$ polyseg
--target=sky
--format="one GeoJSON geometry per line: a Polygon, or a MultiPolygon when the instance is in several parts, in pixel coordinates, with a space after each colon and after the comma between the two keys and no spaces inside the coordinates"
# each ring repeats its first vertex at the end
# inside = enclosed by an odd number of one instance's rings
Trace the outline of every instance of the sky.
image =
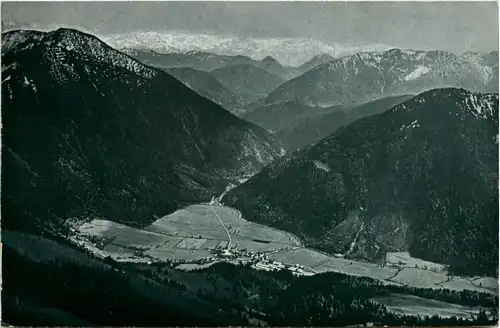
{"type": "Polygon", "coordinates": [[[330,42],[379,43],[405,48],[446,50],[455,52],[472,51],[489,51],[498,49],[498,10],[496,2],[305,2],[145,2],[138,1],[130,2],[2,2],[1,12],[2,20],[15,21],[40,25],[59,25],[79,27],[105,34],[144,30],[177,30],[261,38],[272,37],[308,37],[330,42]]]}

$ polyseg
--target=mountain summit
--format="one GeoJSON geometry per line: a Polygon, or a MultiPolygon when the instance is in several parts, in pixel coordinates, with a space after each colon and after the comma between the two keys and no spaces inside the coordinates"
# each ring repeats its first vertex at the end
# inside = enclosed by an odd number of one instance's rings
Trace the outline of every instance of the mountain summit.
{"type": "Polygon", "coordinates": [[[252,174],[281,155],[281,145],[263,129],[239,119],[211,101],[202,97],[165,72],[149,67],[110,47],[94,36],[70,29],[60,29],[48,33],[33,31],[11,31],[2,35],[2,108],[3,131],[2,171],[3,175],[2,202],[3,225],[8,228],[34,228],[34,222],[44,229],[58,229],[58,223],[68,218],[92,218],[101,217],[134,225],[141,225],[154,220],[154,216],[166,214],[191,201],[209,200],[211,196],[224,190],[228,182],[243,174],[252,174]]]}
{"type": "Polygon", "coordinates": [[[450,271],[471,274],[496,274],[498,261],[498,94],[479,94],[460,89],[438,89],[423,93],[404,102],[381,114],[363,118],[343,128],[314,145],[269,165],[257,175],[227,195],[225,201],[241,210],[245,218],[286,230],[302,237],[308,245],[322,249],[333,254],[340,253],[347,257],[375,258],[385,251],[408,251],[415,257],[450,264],[450,271]]]}
{"type": "Polygon", "coordinates": [[[320,65],[293,79],[282,84],[265,99],[264,104],[270,104],[293,101],[311,105],[329,106],[364,102],[387,96],[410,94],[417,94],[424,91],[436,88],[453,87],[460,87],[479,92],[498,92],[498,57],[490,56],[490,60],[479,60],[475,57],[462,57],[443,51],[422,51],[394,49],[381,52],[363,52],[343,57],[320,65]]]}

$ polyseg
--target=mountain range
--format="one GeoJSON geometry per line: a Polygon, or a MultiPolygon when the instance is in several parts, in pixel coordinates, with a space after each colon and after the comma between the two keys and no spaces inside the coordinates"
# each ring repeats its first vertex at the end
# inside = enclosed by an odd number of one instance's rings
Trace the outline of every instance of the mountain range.
{"type": "Polygon", "coordinates": [[[213,53],[201,51],[191,51],[184,53],[178,53],[172,52],[162,53],[145,49],[125,48],[122,51],[142,62],[156,67],[163,68],[190,67],[198,70],[213,71],[227,67],[240,65],[251,66],[262,69],[277,76],[283,80],[287,80],[297,76],[305,72],[305,68],[298,67],[283,66],[275,59],[270,56],[268,56],[261,60],[256,60],[247,56],[239,55],[232,56],[228,55],[220,55],[213,53]]]}
{"type": "Polygon", "coordinates": [[[161,53],[153,50],[129,48],[125,48],[121,50],[127,54],[146,64],[161,68],[178,68],[187,67],[205,71],[212,71],[227,66],[242,64],[255,64],[257,67],[260,61],[254,60],[247,56],[239,56],[219,55],[212,53],[201,51],[197,51],[193,50],[185,53],[179,53],[171,52],[161,53]]]}
{"type": "Polygon", "coordinates": [[[175,77],[184,84],[200,95],[209,99],[220,105],[224,108],[236,114],[243,110],[244,106],[250,102],[250,99],[245,98],[245,94],[241,95],[237,95],[220,82],[214,75],[208,72],[188,67],[174,67],[164,70],[166,71],[175,77]]]}
{"type": "Polygon", "coordinates": [[[462,89],[445,88],[425,92],[406,101],[381,114],[363,118],[341,128],[316,144],[272,163],[251,179],[228,194],[225,199],[226,203],[241,210],[245,218],[291,232],[303,238],[306,244],[334,254],[374,260],[382,254],[381,250],[400,251],[408,250],[412,256],[450,265],[450,271],[471,274],[496,274],[498,261],[498,94],[478,94],[462,89]]]}
{"type": "Polygon", "coordinates": [[[413,96],[407,95],[388,97],[357,105],[336,106],[329,108],[332,109],[319,115],[309,116],[305,116],[293,123],[278,131],[274,134],[283,144],[287,151],[294,151],[316,143],[333,133],[339,128],[347,125],[361,118],[385,112],[396,105],[405,101],[413,96]]]}
{"type": "Polygon", "coordinates": [[[344,126],[366,116],[383,113],[398,104],[411,98],[411,95],[398,96],[382,98],[359,105],[341,105],[329,107],[312,107],[294,102],[282,103],[260,107],[242,115],[242,118],[263,127],[276,136],[283,144],[287,151],[294,151],[313,144],[326,137],[336,131],[339,127],[344,126]]]}
{"type": "Polygon", "coordinates": [[[243,114],[242,118],[250,122],[257,124],[272,133],[276,133],[279,131],[296,125],[298,121],[307,117],[315,117],[325,113],[331,112],[340,107],[341,106],[327,107],[309,106],[295,102],[285,102],[283,103],[279,103],[258,107],[243,114]]]}
{"type": "Polygon", "coordinates": [[[417,325],[488,325],[497,320],[498,291],[493,284],[498,276],[498,87],[498,52],[455,55],[439,51],[387,50],[340,57],[353,49],[309,39],[257,39],[170,32],[140,32],[103,38],[65,27],[45,32],[26,29],[23,24],[2,21],[2,28],[13,30],[2,34],[2,209],[2,323],[19,326],[282,326],[417,325]],[[465,319],[415,314],[412,309],[395,312],[379,299],[409,300],[428,309],[434,305],[448,317],[462,311],[465,319]],[[411,263],[388,263],[402,251],[411,263]],[[111,40],[116,49],[101,40],[111,40]]]}
{"type": "Polygon", "coordinates": [[[264,69],[248,64],[239,64],[237,65],[232,65],[220,68],[213,71],[210,73],[214,76],[236,95],[245,100],[246,104],[257,100],[268,95],[272,91],[279,85],[284,82],[284,80],[264,69]]]}
{"type": "Polygon", "coordinates": [[[298,67],[298,68],[301,72],[305,72],[318,66],[329,62],[334,60],[335,59],[333,56],[326,54],[321,54],[312,58],[298,67]]]}
{"type": "Polygon", "coordinates": [[[206,200],[216,193],[223,191],[228,182],[242,174],[254,173],[283,154],[280,143],[263,129],[236,117],[218,105],[194,92],[168,73],[145,65],[110,47],[94,36],[70,29],[59,29],[51,32],[25,31],[13,31],[2,34],[2,119],[3,123],[2,154],[2,207],[3,227],[8,228],[53,230],[58,231],[58,225],[68,218],[103,217],[135,225],[151,222],[157,214],[169,213],[187,202],[206,200]]]}
{"type": "Polygon", "coordinates": [[[326,42],[321,40],[310,38],[257,38],[226,35],[226,36],[211,34],[169,30],[171,31],[143,31],[115,34],[102,35],[101,38],[109,44],[118,49],[126,48],[151,50],[161,53],[186,53],[190,51],[197,51],[208,52],[216,54],[236,56],[243,55],[258,60],[271,56],[286,66],[296,67],[304,63],[317,55],[328,54],[334,57],[338,57],[363,51],[381,51],[390,49],[390,46],[381,44],[344,44],[332,42],[326,42]]]}
{"type": "Polygon", "coordinates": [[[448,87],[460,87],[479,92],[498,92],[498,52],[472,56],[468,54],[461,56],[443,51],[421,51],[392,49],[384,52],[363,52],[343,57],[318,66],[295,78],[282,84],[265,99],[253,106],[265,105],[293,101],[309,105],[329,106],[364,102],[387,96],[407,94],[416,94],[429,89],[448,87]]]}

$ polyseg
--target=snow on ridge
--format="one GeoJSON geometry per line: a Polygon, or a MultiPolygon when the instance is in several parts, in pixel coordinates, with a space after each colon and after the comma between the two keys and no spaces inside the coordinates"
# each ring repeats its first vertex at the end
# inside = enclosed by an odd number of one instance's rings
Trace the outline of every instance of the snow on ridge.
{"type": "Polygon", "coordinates": [[[471,109],[472,114],[477,117],[482,118],[487,118],[494,115],[494,111],[493,104],[494,102],[498,102],[498,95],[482,95],[470,93],[468,97],[465,99],[465,103],[469,109],[471,109]]]}
{"type": "Polygon", "coordinates": [[[316,168],[317,168],[326,172],[330,172],[331,171],[330,167],[326,164],[319,161],[315,161],[317,160],[313,161],[314,164],[316,168]]]}
{"type": "Polygon", "coordinates": [[[147,32],[136,32],[120,34],[103,35],[99,37],[116,48],[125,48],[146,49],[161,52],[177,52],[186,53],[190,51],[203,51],[223,55],[244,55],[260,60],[268,56],[272,56],[285,66],[298,66],[318,55],[328,54],[334,57],[338,57],[363,51],[386,51],[390,46],[378,44],[368,45],[329,43],[320,40],[305,38],[262,38],[226,36],[180,31],[149,31],[147,32]]]}
{"type": "Polygon", "coordinates": [[[416,51],[414,50],[402,50],[402,51],[405,55],[412,56],[416,54],[416,51]]]}
{"type": "Polygon", "coordinates": [[[19,30],[21,31],[12,32],[6,35],[2,35],[2,40],[1,44],[2,46],[1,53],[3,54],[8,52],[12,50],[12,49],[29,40],[33,41],[33,42],[42,40],[44,34],[39,32],[26,30],[19,30]]]}
{"type": "Polygon", "coordinates": [[[74,52],[80,55],[83,54],[90,56],[98,60],[115,66],[124,68],[143,77],[150,78],[158,74],[155,70],[151,69],[126,55],[114,49],[107,47],[104,43],[94,36],[86,35],[73,30],[59,30],[52,33],[61,33],[62,37],[57,42],[56,46],[64,52],[74,52]]]}
{"type": "Polygon", "coordinates": [[[427,74],[430,70],[430,68],[422,65],[420,65],[416,67],[416,69],[405,77],[404,78],[405,81],[415,80],[423,75],[427,74]]]}
{"type": "MultiPolygon", "coordinates": [[[[25,42],[27,46],[18,50],[28,49],[39,43],[46,47],[46,53],[53,65],[59,67],[53,67],[59,77],[64,79],[62,72],[63,68],[70,70],[69,65],[62,65],[68,52],[77,53],[77,57],[86,56],[91,57],[96,60],[110,64],[114,66],[121,67],[144,77],[151,78],[159,73],[126,55],[112,48],[107,47],[106,44],[93,35],[88,35],[73,29],[59,29],[47,32],[28,30],[17,30],[2,36],[2,54],[17,48],[25,42]]],[[[2,66],[2,72],[10,67],[2,66]]]]}

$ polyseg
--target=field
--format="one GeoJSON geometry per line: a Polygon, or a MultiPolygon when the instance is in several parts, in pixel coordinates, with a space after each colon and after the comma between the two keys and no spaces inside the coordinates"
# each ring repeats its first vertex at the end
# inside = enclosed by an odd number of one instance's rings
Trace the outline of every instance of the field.
{"type": "Polygon", "coordinates": [[[190,271],[202,269],[207,268],[211,266],[217,262],[210,262],[208,263],[202,264],[188,263],[184,263],[180,264],[175,268],[186,271],[190,271]]]}
{"type": "Polygon", "coordinates": [[[410,268],[403,268],[395,277],[391,279],[392,281],[407,285],[411,285],[425,288],[429,288],[438,287],[439,285],[447,280],[446,272],[435,272],[427,270],[422,269],[410,268]]]}
{"type": "Polygon", "coordinates": [[[388,279],[393,276],[399,271],[395,268],[385,267],[382,268],[375,264],[340,258],[329,256],[316,251],[304,248],[282,252],[278,252],[269,256],[271,259],[289,264],[299,264],[310,268],[319,273],[322,272],[338,272],[353,275],[369,277],[380,280],[388,279]]]}
{"type": "Polygon", "coordinates": [[[312,268],[332,259],[328,256],[310,249],[303,248],[299,248],[299,249],[287,251],[277,252],[268,256],[272,260],[273,260],[288,264],[299,264],[308,267],[312,268]]]}
{"type": "Polygon", "coordinates": [[[393,265],[403,267],[416,268],[420,268],[439,271],[445,270],[445,266],[441,264],[427,261],[416,258],[411,257],[408,252],[388,252],[386,258],[386,265],[393,265]]]}
{"type": "Polygon", "coordinates": [[[423,315],[431,316],[435,314],[441,317],[451,317],[453,316],[465,318],[471,318],[471,315],[477,315],[480,309],[485,309],[488,313],[492,310],[479,307],[468,307],[450,303],[429,299],[422,298],[411,295],[393,294],[389,296],[379,297],[372,298],[372,301],[385,305],[389,311],[400,314],[411,315],[415,316],[420,315],[425,316],[423,315]]]}
{"type": "Polygon", "coordinates": [[[483,278],[479,278],[472,280],[472,282],[474,285],[493,290],[498,290],[498,280],[494,278],[490,277],[481,277],[483,278]]]}
{"type": "MultiPolygon", "coordinates": [[[[468,279],[460,277],[448,277],[446,271],[435,271],[427,269],[402,266],[398,268],[393,266],[388,266],[380,267],[376,264],[334,257],[309,249],[301,248],[285,251],[280,251],[272,254],[268,257],[273,260],[288,264],[299,264],[312,269],[318,273],[332,271],[352,275],[368,277],[382,281],[391,284],[401,284],[424,288],[443,288],[455,290],[468,290],[498,294],[498,280],[494,278],[488,277],[473,279],[468,279]]],[[[428,265],[427,268],[431,268],[438,269],[439,263],[434,266],[428,265]]],[[[413,262],[407,262],[413,264],[422,260],[414,259],[413,262]]]]}
{"type": "Polygon", "coordinates": [[[450,280],[445,282],[440,285],[440,287],[452,290],[462,290],[466,289],[481,292],[489,292],[498,295],[498,280],[494,278],[490,277],[485,277],[474,280],[474,278],[457,277],[453,276],[454,277],[450,277],[450,280]]]}
{"type": "Polygon", "coordinates": [[[395,275],[398,270],[394,268],[386,267],[379,267],[375,264],[359,262],[355,262],[351,265],[349,265],[340,271],[340,272],[353,275],[363,276],[367,276],[375,279],[382,280],[386,280],[395,275]]]}
{"type": "Polygon", "coordinates": [[[244,220],[237,210],[223,206],[200,204],[187,207],[157,220],[150,225],[142,229],[135,228],[105,220],[94,220],[80,225],[75,232],[75,238],[81,243],[83,242],[88,249],[102,256],[110,256],[115,259],[123,261],[147,261],[156,260],[191,261],[214,257],[209,250],[228,248],[229,239],[225,228],[229,232],[231,239],[231,247],[254,252],[269,252],[287,249],[300,245],[300,240],[288,233],[244,220]]]}
{"type": "Polygon", "coordinates": [[[303,247],[298,239],[289,233],[244,220],[238,210],[215,204],[200,204],[189,206],[159,219],[142,230],[104,220],[95,220],[83,224],[77,228],[72,239],[102,257],[109,256],[119,261],[140,262],[163,261],[168,260],[182,263],[215,258],[213,250],[222,250],[229,247],[256,253],[265,253],[270,260],[292,265],[298,264],[315,273],[332,271],[352,275],[370,277],[388,284],[401,284],[426,288],[443,288],[455,290],[470,290],[498,294],[498,278],[475,278],[449,277],[443,265],[410,257],[408,253],[402,252],[387,253],[386,266],[336,257],[303,247]]]}

